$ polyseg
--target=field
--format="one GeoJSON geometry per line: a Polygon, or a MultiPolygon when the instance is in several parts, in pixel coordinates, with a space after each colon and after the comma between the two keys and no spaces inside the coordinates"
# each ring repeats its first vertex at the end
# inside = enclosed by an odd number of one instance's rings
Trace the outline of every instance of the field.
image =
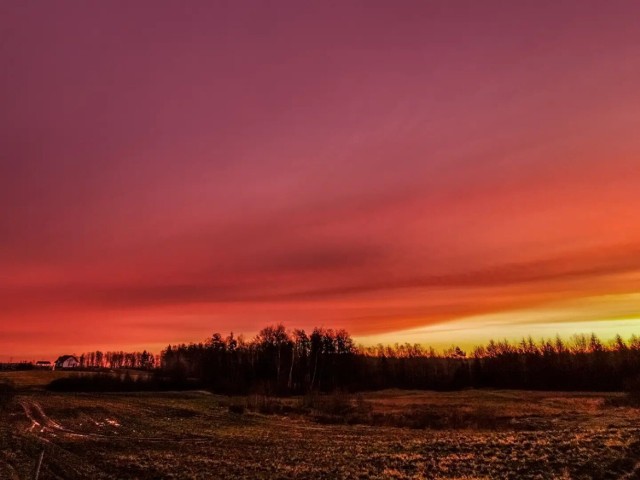
{"type": "Polygon", "coordinates": [[[616,405],[620,394],[564,393],[507,391],[469,391],[445,393],[406,391],[371,392],[357,397],[321,397],[305,406],[305,399],[248,399],[226,397],[200,392],[113,394],[51,394],[40,387],[60,372],[23,372],[11,374],[22,389],[0,422],[0,479],[31,479],[40,453],[45,450],[40,479],[73,479],[294,478],[429,478],[468,479],[495,478],[638,478],[640,455],[639,409],[616,405]]]}

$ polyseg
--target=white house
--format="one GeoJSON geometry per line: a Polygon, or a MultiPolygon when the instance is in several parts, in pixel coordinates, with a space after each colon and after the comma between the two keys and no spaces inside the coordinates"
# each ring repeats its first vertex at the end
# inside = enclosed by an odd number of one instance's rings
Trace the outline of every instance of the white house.
{"type": "Polygon", "coordinates": [[[55,364],[55,368],[63,368],[61,369],[74,368],[79,367],[80,363],[76,357],[72,355],[63,355],[56,360],[55,364]]]}
{"type": "Polygon", "coordinates": [[[50,369],[54,366],[53,365],[51,362],[52,361],[44,360],[40,360],[35,363],[35,367],[38,368],[46,369],[50,369]]]}

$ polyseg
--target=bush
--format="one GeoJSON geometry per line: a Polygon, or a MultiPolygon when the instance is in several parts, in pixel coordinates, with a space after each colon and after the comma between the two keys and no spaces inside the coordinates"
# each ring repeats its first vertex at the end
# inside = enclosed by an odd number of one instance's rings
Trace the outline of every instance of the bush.
{"type": "Polygon", "coordinates": [[[47,389],[51,391],[66,392],[119,392],[152,391],[186,390],[199,388],[200,384],[196,382],[185,379],[174,379],[154,376],[133,378],[129,373],[122,375],[106,374],[84,375],[77,375],[55,379],[47,385],[47,389]]]}
{"type": "Polygon", "coordinates": [[[241,415],[244,414],[246,409],[245,405],[238,403],[230,403],[228,407],[229,412],[235,414],[241,415]]]}
{"type": "Polygon", "coordinates": [[[614,407],[629,407],[640,408],[640,377],[636,377],[628,378],[623,382],[623,390],[625,394],[624,397],[617,397],[609,398],[604,402],[605,406],[614,407]]]}
{"type": "Polygon", "coordinates": [[[313,392],[301,398],[301,409],[311,413],[316,421],[320,423],[332,423],[365,424],[371,421],[372,406],[360,395],[356,396],[339,392],[328,395],[324,395],[313,392]]]}
{"type": "Polygon", "coordinates": [[[312,392],[302,397],[301,406],[304,408],[313,410],[328,414],[337,415],[345,414],[354,410],[354,396],[340,392],[336,392],[332,394],[325,395],[312,392]]]}
{"type": "Polygon", "coordinates": [[[253,394],[246,397],[246,402],[248,410],[267,415],[280,414],[286,414],[295,410],[290,406],[275,398],[268,395],[253,394]]]}
{"type": "Polygon", "coordinates": [[[625,380],[623,388],[628,397],[635,400],[640,401],[640,377],[636,376],[637,377],[630,378],[625,380]]]}

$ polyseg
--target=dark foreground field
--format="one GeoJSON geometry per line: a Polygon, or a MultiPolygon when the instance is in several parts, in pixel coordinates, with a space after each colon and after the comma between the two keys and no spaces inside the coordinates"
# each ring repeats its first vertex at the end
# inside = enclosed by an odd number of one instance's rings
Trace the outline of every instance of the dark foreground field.
{"type": "Polygon", "coordinates": [[[205,392],[114,394],[51,394],[36,386],[45,382],[37,375],[21,382],[22,390],[0,421],[0,479],[31,479],[40,453],[45,452],[40,479],[281,478],[446,478],[469,479],[492,478],[638,478],[640,451],[639,411],[634,408],[615,406],[621,395],[508,391],[469,391],[450,393],[386,391],[355,397],[271,400],[259,397],[248,400],[211,395],[205,392]]]}

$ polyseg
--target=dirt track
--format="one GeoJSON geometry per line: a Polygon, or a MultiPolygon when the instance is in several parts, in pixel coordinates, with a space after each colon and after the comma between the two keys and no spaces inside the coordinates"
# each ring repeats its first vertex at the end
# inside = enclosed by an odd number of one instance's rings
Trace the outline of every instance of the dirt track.
{"type": "MultiPolygon", "coordinates": [[[[61,437],[90,440],[119,440],[149,442],[169,442],[192,443],[204,443],[214,441],[212,437],[205,436],[182,438],[171,438],[156,436],[134,435],[127,435],[81,432],[66,427],[48,416],[39,402],[33,400],[23,399],[19,403],[31,425],[24,430],[29,433],[36,433],[39,438],[46,442],[50,441],[48,437],[61,437]]],[[[114,426],[121,426],[116,422],[106,418],[102,423],[92,419],[96,427],[99,428],[107,424],[114,426]]]]}

